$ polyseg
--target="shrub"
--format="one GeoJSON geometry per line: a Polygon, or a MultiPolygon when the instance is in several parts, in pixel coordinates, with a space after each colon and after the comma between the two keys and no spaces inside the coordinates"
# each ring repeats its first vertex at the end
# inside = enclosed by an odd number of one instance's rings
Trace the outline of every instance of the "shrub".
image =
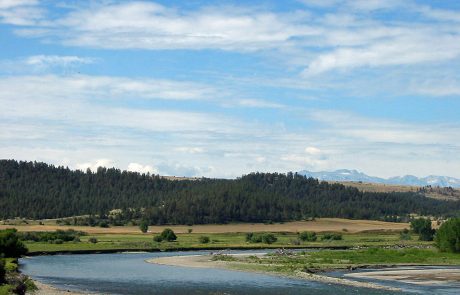
{"type": "Polygon", "coordinates": [[[162,231],[161,236],[162,240],[168,241],[169,242],[174,241],[178,238],[177,237],[172,229],[167,228],[162,231]]]}
{"type": "Polygon", "coordinates": [[[252,243],[259,243],[263,242],[264,243],[271,244],[277,241],[277,238],[271,233],[257,234],[251,233],[247,233],[246,236],[246,241],[252,243]]]}
{"type": "Polygon", "coordinates": [[[16,229],[9,229],[5,230],[0,230],[0,256],[9,257],[19,257],[27,253],[27,249],[23,243],[19,239],[16,229]]]}
{"type": "Polygon", "coordinates": [[[408,229],[404,229],[404,230],[400,232],[400,240],[411,240],[411,237],[410,233],[408,229]]]}
{"type": "Polygon", "coordinates": [[[98,242],[97,238],[93,237],[92,237],[88,239],[89,242],[94,244],[98,242]]]}
{"type": "Polygon", "coordinates": [[[1,257],[0,260],[0,285],[4,283],[5,281],[5,277],[6,273],[5,264],[4,260],[1,257]]]}
{"type": "Polygon", "coordinates": [[[341,234],[333,233],[327,233],[325,234],[321,237],[322,242],[323,241],[328,240],[330,241],[335,240],[342,240],[343,238],[341,234]]]}
{"type": "Polygon", "coordinates": [[[28,277],[27,276],[24,282],[24,283],[26,287],[26,289],[28,293],[32,293],[38,290],[38,288],[35,284],[33,280],[28,277]]]}
{"type": "Polygon", "coordinates": [[[315,232],[310,232],[304,231],[299,234],[299,239],[303,241],[307,241],[312,242],[317,240],[317,236],[315,232]]]}
{"type": "Polygon", "coordinates": [[[149,226],[147,221],[146,220],[142,220],[139,225],[139,227],[142,233],[146,233],[148,230],[148,226],[149,226]]]}
{"type": "Polygon", "coordinates": [[[420,218],[412,220],[410,226],[414,233],[418,234],[419,236],[419,240],[424,241],[432,241],[435,232],[432,228],[431,221],[430,219],[420,218]]]}
{"type": "Polygon", "coordinates": [[[187,228],[187,231],[189,234],[192,233],[193,229],[189,228],[188,230],[187,228]]]}
{"type": "Polygon", "coordinates": [[[102,228],[109,228],[109,225],[107,221],[101,221],[100,223],[99,221],[99,226],[102,228]]]}
{"type": "Polygon", "coordinates": [[[277,241],[277,239],[274,234],[270,233],[264,233],[266,234],[262,234],[261,238],[262,242],[267,244],[271,244],[277,241]]]}
{"type": "Polygon", "coordinates": [[[69,241],[73,241],[81,236],[86,235],[86,233],[70,229],[68,230],[57,230],[54,232],[30,232],[18,233],[19,238],[24,241],[47,242],[53,243],[55,240],[59,239],[66,242],[69,241]]]}
{"type": "Polygon", "coordinates": [[[156,242],[162,242],[163,239],[162,239],[161,235],[156,235],[153,237],[153,241],[156,242]]]}
{"type": "Polygon", "coordinates": [[[54,244],[63,244],[63,240],[59,239],[55,239],[57,240],[54,240],[54,244]]]}
{"type": "Polygon", "coordinates": [[[198,239],[201,244],[205,244],[210,242],[210,238],[207,236],[200,236],[199,239],[198,239]]]}
{"type": "Polygon", "coordinates": [[[438,247],[440,251],[447,252],[453,252],[460,253],[460,218],[452,218],[447,221],[441,225],[436,234],[435,241],[436,246],[438,247]]]}

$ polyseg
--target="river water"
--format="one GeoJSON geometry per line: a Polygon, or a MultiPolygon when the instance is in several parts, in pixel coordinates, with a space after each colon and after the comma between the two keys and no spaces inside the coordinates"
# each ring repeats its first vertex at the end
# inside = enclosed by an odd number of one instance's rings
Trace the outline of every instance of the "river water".
{"type": "Polygon", "coordinates": [[[387,291],[348,287],[304,280],[253,273],[216,269],[193,268],[161,265],[146,263],[145,260],[156,257],[204,254],[209,252],[196,251],[190,252],[127,253],[41,256],[20,259],[21,271],[35,279],[62,289],[107,294],[184,294],[188,295],[201,294],[261,294],[265,295],[278,294],[308,294],[312,295],[335,294],[405,294],[400,292],[394,293],[387,291]]]}

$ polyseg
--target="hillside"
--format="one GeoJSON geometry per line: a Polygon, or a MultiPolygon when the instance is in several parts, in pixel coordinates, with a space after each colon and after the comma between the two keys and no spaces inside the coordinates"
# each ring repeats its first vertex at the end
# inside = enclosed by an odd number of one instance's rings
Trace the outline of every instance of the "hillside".
{"type": "Polygon", "coordinates": [[[427,198],[416,192],[363,192],[355,188],[338,184],[333,184],[295,174],[261,173],[253,173],[233,180],[219,179],[184,180],[180,181],[172,180],[155,175],[140,174],[114,169],[99,168],[96,173],[71,170],[67,168],[34,162],[19,162],[12,160],[0,160],[0,219],[19,217],[38,219],[49,218],[59,218],[89,214],[104,217],[113,209],[119,209],[118,222],[125,222],[135,219],[146,219],[152,224],[196,224],[242,222],[259,222],[301,220],[313,217],[334,217],[358,219],[398,220],[412,214],[444,216],[458,213],[460,209],[460,202],[437,200],[427,198]]]}

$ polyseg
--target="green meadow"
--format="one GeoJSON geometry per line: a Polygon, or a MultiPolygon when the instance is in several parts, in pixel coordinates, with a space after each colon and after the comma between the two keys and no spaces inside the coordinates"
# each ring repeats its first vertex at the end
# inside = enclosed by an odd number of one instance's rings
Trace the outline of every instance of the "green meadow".
{"type": "Polygon", "coordinates": [[[93,234],[80,237],[80,242],[65,242],[61,244],[57,244],[45,242],[34,242],[26,241],[25,243],[31,254],[41,253],[83,251],[137,251],[141,250],[146,251],[171,250],[179,249],[184,250],[215,249],[238,248],[245,248],[249,249],[260,248],[336,248],[346,247],[348,248],[355,247],[380,247],[400,245],[405,247],[422,246],[431,246],[433,242],[428,242],[418,241],[417,237],[413,236],[411,240],[400,240],[399,233],[393,232],[382,232],[342,233],[342,240],[330,240],[322,241],[321,238],[325,233],[318,234],[318,239],[314,242],[304,242],[299,240],[296,233],[272,233],[276,236],[277,241],[271,244],[259,243],[251,243],[246,241],[246,233],[221,233],[201,234],[197,233],[183,234],[177,234],[177,240],[172,242],[154,242],[153,238],[154,234],[93,234]],[[209,243],[200,243],[199,238],[203,236],[209,237],[209,243]]]}

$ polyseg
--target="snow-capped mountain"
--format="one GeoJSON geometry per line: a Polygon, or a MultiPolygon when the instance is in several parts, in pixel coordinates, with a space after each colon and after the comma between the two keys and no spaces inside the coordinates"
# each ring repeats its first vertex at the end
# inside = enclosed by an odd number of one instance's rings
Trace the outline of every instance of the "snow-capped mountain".
{"type": "Polygon", "coordinates": [[[440,176],[432,175],[420,178],[412,175],[409,175],[393,177],[387,179],[383,178],[370,176],[356,170],[341,169],[336,171],[328,172],[326,171],[314,172],[303,170],[297,173],[305,176],[327,181],[359,181],[371,183],[378,183],[389,184],[404,185],[423,186],[432,185],[430,186],[451,187],[460,188],[460,179],[446,176],[440,176]]]}

